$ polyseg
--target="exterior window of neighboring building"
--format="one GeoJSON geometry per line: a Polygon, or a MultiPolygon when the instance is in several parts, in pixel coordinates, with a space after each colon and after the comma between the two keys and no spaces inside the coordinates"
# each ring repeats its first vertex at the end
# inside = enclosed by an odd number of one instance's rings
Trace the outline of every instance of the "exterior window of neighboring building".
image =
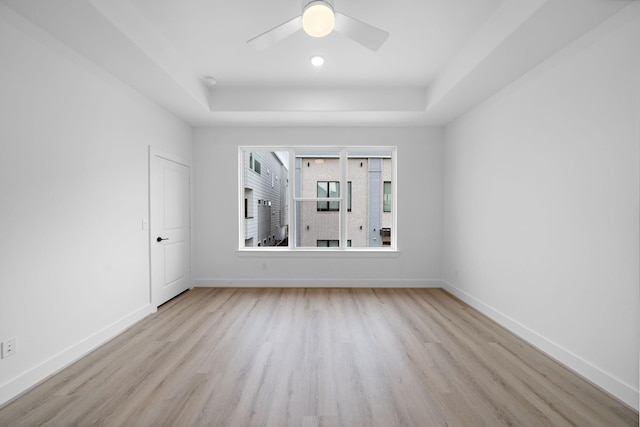
{"type": "Polygon", "coordinates": [[[249,168],[259,174],[261,174],[261,163],[256,157],[255,153],[251,152],[250,154],[249,152],[249,168]]]}
{"type": "MultiPolygon", "coordinates": [[[[340,198],[340,183],[335,181],[329,182],[317,182],[317,198],[340,198]]],[[[317,202],[317,211],[339,211],[339,202],[323,201],[321,202],[317,202]]],[[[351,212],[351,201],[352,181],[347,181],[347,211],[351,212]]]]}
{"type": "Polygon", "coordinates": [[[383,147],[303,147],[287,148],[239,147],[239,170],[240,196],[238,207],[240,213],[239,242],[240,249],[260,246],[262,251],[274,246],[284,249],[313,251],[322,248],[329,250],[370,250],[397,251],[397,201],[391,196],[397,189],[396,148],[391,146],[383,147]]]}
{"type": "Polygon", "coordinates": [[[249,188],[245,188],[244,191],[244,217],[247,218],[252,218],[254,210],[253,205],[254,201],[253,200],[253,190],[249,188]]]}
{"type": "MultiPolygon", "coordinates": [[[[317,247],[339,247],[339,240],[317,240],[317,247]]],[[[351,247],[351,240],[347,240],[347,247],[351,247]]]]}
{"type": "Polygon", "coordinates": [[[391,182],[389,181],[385,181],[384,183],[383,196],[383,212],[391,212],[392,206],[392,197],[391,182]]]}
{"type": "MultiPolygon", "coordinates": [[[[317,198],[321,199],[324,198],[340,198],[340,183],[335,181],[328,181],[320,182],[320,180],[317,184],[317,198]]],[[[339,211],[339,201],[321,201],[317,203],[317,211],[339,211]]]]}

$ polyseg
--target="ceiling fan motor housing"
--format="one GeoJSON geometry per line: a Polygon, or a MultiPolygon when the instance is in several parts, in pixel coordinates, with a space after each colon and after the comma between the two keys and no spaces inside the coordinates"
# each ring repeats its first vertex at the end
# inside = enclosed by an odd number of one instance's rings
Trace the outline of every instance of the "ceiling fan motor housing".
{"type": "Polygon", "coordinates": [[[302,3],[302,7],[303,13],[307,6],[308,6],[312,4],[313,3],[323,3],[329,5],[330,8],[331,6],[331,9],[334,9],[334,4],[333,0],[303,0],[302,3]]]}
{"type": "Polygon", "coordinates": [[[324,37],[333,31],[335,24],[335,15],[333,5],[329,0],[305,0],[302,15],[302,25],[305,32],[312,37],[324,37]]]}
{"type": "Polygon", "coordinates": [[[302,28],[307,35],[318,38],[326,36],[334,31],[375,52],[381,47],[388,37],[389,33],[359,20],[334,10],[333,0],[302,0],[302,14],[271,29],[246,42],[259,50],[263,50],[292,35],[302,28]]]}

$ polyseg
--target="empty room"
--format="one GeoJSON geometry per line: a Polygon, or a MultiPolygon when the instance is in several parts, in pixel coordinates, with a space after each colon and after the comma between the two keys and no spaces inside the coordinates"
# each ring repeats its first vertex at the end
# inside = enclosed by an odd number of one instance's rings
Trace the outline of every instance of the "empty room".
{"type": "Polygon", "coordinates": [[[640,0],[260,0],[0,0],[0,426],[637,426],[639,405],[640,287],[640,0]]]}

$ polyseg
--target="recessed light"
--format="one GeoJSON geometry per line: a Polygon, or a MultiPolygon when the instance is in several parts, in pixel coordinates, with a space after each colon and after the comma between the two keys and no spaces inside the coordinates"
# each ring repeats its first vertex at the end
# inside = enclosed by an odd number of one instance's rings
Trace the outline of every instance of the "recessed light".
{"type": "Polygon", "coordinates": [[[321,56],[313,56],[311,59],[311,64],[316,67],[319,67],[323,65],[325,61],[323,57],[321,56]]]}

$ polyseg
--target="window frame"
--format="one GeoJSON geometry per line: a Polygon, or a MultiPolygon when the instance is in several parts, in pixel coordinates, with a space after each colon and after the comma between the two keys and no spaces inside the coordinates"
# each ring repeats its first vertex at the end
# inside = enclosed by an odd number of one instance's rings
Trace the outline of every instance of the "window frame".
{"type": "MultiPolygon", "coordinates": [[[[238,252],[257,252],[261,253],[272,252],[355,252],[398,253],[397,234],[397,197],[391,197],[392,207],[391,212],[391,242],[390,246],[364,247],[352,247],[346,244],[351,240],[347,235],[348,223],[348,217],[353,199],[351,192],[352,180],[347,180],[348,159],[360,157],[388,159],[390,153],[391,167],[391,194],[397,195],[397,169],[398,155],[396,146],[270,146],[238,146],[238,161],[239,187],[241,191],[238,204],[238,215],[240,222],[238,229],[238,252]],[[287,207],[288,246],[245,247],[244,204],[244,155],[248,154],[253,156],[255,162],[256,152],[288,152],[288,161],[286,178],[288,183],[285,197],[287,207]],[[339,197],[327,197],[321,199],[317,197],[299,197],[295,196],[296,182],[296,156],[303,158],[310,152],[324,152],[339,153],[339,165],[340,173],[339,186],[349,190],[340,192],[339,197]],[[340,217],[338,230],[340,247],[328,247],[296,246],[297,223],[296,206],[298,202],[337,202],[340,207],[344,206],[348,208],[331,211],[317,211],[338,213],[340,217]]],[[[383,199],[384,183],[388,179],[382,178],[383,188],[379,197],[383,199]]],[[[249,165],[250,170],[256,172],[253,168],[249,165]]]]}

